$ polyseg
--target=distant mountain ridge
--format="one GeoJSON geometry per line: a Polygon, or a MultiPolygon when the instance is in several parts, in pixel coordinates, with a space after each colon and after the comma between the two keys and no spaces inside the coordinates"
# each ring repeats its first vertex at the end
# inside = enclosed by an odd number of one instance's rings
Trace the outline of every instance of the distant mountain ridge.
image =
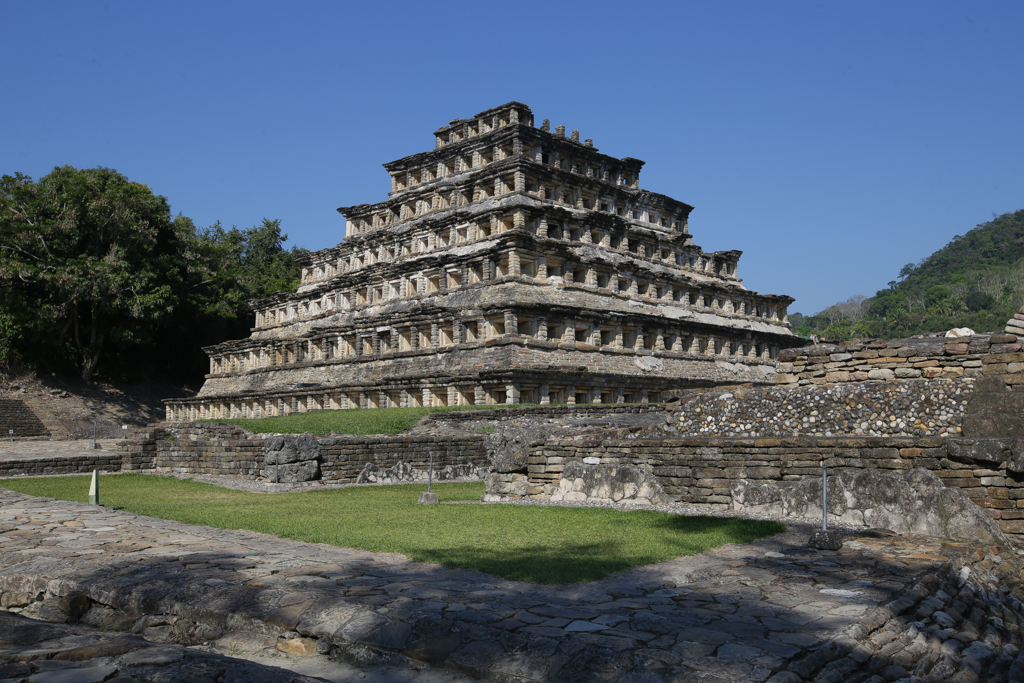
{"type": "Polygon", "coordinates": [[[855,297],[829,307],[813,316],[796,313],[789,317],[796,334],[841,340],[857,337],[893,338],[925,333],[943,332],[954,327],[969,327],[977,332],[1001,330],[1004,324],[1024,303],[1024,209],[996,217],[961,235],[957,235],[944,247],[916,263],[908,263],[886,289],[878,291],[873,298],[855,297]]]}

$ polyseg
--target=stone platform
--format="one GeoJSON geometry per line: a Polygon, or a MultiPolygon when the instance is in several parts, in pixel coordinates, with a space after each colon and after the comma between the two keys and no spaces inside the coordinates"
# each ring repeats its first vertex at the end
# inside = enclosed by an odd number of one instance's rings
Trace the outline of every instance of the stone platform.
{"type": "MultiPolygon", "coordinates": [[[[846,546],[838,552],[807,549],[810,526],[792,525],[789,532],[771,538],[623,572],[597,582],[565,586],[528,584],[411,561],[401,556],[302,543],[244,531],[217,530],[139,516],[100,507],[42,499],[0,489],[0,608],[50,622],[72,622],[136,634],[150,641],[197,645],[216,653],[256,658],[285,653],[324,673],[337,666],[389,667],[394,675],[427,667],[451,680],[464,675],[495,681],[767,681],[894,681],[915,673],[920,681],[1019,681],[1024,674],[1020,629],[1024,605],[1006,591],[1020,591],[1022,561],[1005,551],[866,532],[846,534],[846,546]]],[[[57,660],[57,652],[32,655],[33,643],[19,643],[7,635],[0,651],[7,662],[57,660]]],[[[96,655],[97,666],[121,666],[108,655],[96,655]]]]}

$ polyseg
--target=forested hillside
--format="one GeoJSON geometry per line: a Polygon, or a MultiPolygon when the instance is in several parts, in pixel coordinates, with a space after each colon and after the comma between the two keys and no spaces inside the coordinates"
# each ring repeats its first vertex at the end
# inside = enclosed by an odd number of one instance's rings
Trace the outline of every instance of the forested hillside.
{"type": "Polygon", "coordinates": [[[201,346],[248,335],[254,318],[246,302],[282,291],[293,291],[301,272],[294,258],[306,250],[282,246],[287,239],[278,220],[265,220],[258,227],[224,230],[219,224],[200,230],[187,216],[171,216],[168,199],[108,168],[80,170],[66,165],[35,181],[21,174],[0,178],[0,370],[18,369],[121,380],[155,377],[196,380],[209,368],[201,346]]]}
{"type": "Polygon", "coordinates": [[[829,307],[813,316],[791,315],[790,320],[796,333],[805,336],[816,335],[826,339],[841,340],[857,337],[895,338],[930,332],[942,332],[955,327],[968,327],[978,332],[1001,330],[1006,322],[1024,303],[1024,209],[996,218],[952,239],[946,246],[915,264],[909,262],[888,286],[870,298],[859,296],[829,307]]]}

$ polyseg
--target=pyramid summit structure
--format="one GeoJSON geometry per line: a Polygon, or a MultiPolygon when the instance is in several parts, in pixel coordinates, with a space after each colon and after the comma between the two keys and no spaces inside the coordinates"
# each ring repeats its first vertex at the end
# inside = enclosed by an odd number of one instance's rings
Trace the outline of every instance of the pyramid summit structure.
{"type": "Polygon", "coordinates": [[[530,107],[513,101],[438,129],[434,149],[384,164],[393,185],[386,201],[339,208],[346,220],[346,236],[339,245],[302,256],[302,278],[297,291],[254,302],[255,325],[249,338],[206,347],[211,371],[196,397],[166,401],[168,420],[270,416],[321,409],[535,403],[595,404],[656,401],[687,387],[773,381],[776,351],[801,342],[790,330],[786,315],[791,296],[757,294],[740,284],[737,250],[706,253],[693,242],[686,223],[693,206],[639,187],[640,159],[610,157],[562,126],[536,125],[530,107]]]}

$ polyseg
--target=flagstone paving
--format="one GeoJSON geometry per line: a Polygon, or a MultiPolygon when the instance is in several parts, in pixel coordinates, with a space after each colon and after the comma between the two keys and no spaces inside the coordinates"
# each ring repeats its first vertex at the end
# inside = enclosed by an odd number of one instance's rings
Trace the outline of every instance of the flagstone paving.
{"type": "Polygon", "coordinates": [[[128,662],[160,657],[155,645],[108,645],[78,656],[77,679],[52,677],[76,646],[73,636],[56,635],[20,642],[17,628],[0,626],[0,667],[0,679],[43,681],[58,680],[203,680],[175,667],[207,665],[209,672],[243,670],[224,655],[241,656],[287,669],[280,679],[302,681],[300,670],[333,680],[390,674],[377,680],[411,680],[418,672],[501,681],[627,681],[634,683],[717,681],[832,682],[1024,680],[1024,656],[1021,652],[1021,560],[1011,551],[865,532],[846,536],[846,546],[837,553],[806,548],[811,526],[794,523],[786,534],[619,573],[597,582],[560,586],[512,582],[479,573],[414,562],[404,557],[287,540],[250,532],[206,528],[0,490],[0,608],[49,623],[42,630],[70,621],[103,629],[102,642],[161,643],[198,646],[149,669],[128,662]]]}

